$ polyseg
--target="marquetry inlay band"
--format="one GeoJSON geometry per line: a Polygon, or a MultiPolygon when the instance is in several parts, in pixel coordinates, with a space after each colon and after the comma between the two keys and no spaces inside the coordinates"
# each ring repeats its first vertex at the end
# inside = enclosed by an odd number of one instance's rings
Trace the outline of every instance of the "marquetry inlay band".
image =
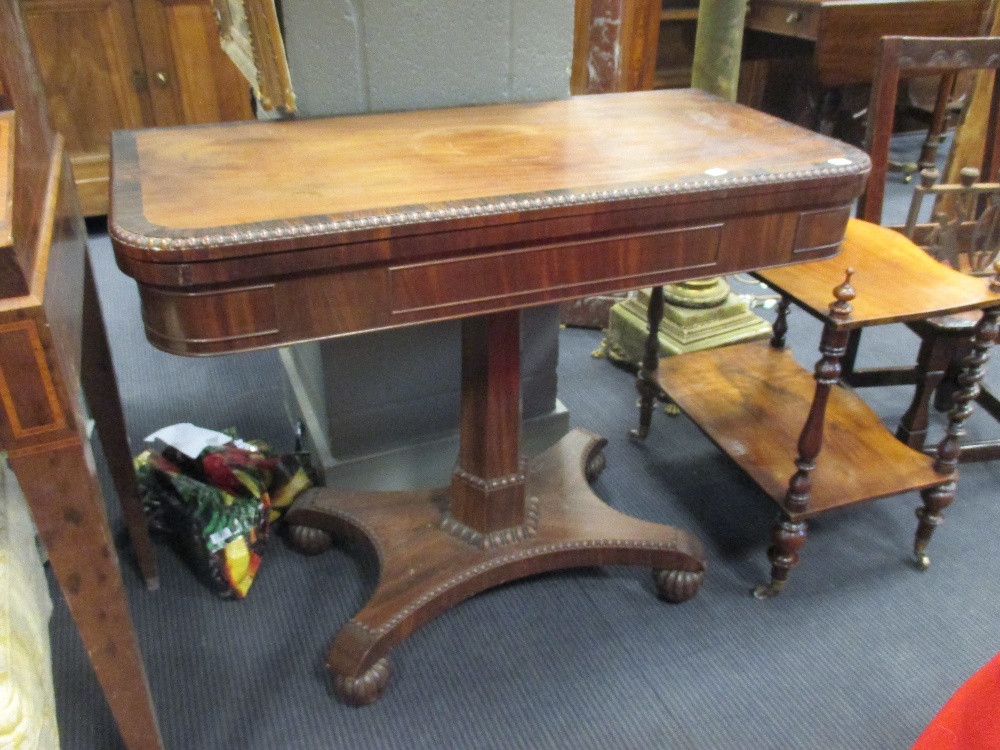
{"type": "Polygon", "coordinates": [[[34,321],[28,320],[0,325],[0,337],[9,339],[13,343],[16,338],[25,337],[25,343],[30,350],[30,354],[37,372],[37,377],[43,391],[45,413],[36,415],[36,420],[45,419],[35,424],[25,424],[23,410],[25,405],[23,393],[16,393],[11,389],[10,380],[0,363],[0,399],[6,412],[14,438],[18,439],[35,436],[65,428],[67,423],[57,395],[55,385],[45,357],[44,348],[34,321]]]}
{"type": "Polygon", "coordinates": [[[852,159],[847,165],[835,166],[826,162],[806,169],[784,172],[755,173],[742,175],[731,173],[724,177],[585,192],[561,192],[542,196],[514,197],[498,201],[483,199],[461,206],[433,209],[402,211],[384,214],[332,220],[303,221],[293,226],[277,223],[252,229],[205,234],[194,237],[156,237],[134,233],[113,223],[109,231],[116,240],[135,249],[159,251],[177,251],[245,245],[322,236],[357,231],[477,217],[493,216],[597,203],[731,189],[866,174],[870,171],[870,160],[862,151],[852,151],[852,159]]]}

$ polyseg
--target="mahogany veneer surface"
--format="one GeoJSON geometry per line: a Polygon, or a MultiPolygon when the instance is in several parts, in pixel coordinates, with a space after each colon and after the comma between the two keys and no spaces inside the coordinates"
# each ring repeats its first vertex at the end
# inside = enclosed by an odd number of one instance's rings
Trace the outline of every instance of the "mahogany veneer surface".
{"type": "Polygon", "coordinates": [[[837,251],[853,197],[859,192],[870,163],[862,151],[693,89],[580,97],[559,101],[325,119],[117,132],[114,136],[111,233],[120,267],[139,282],[148,337],[159,347],[182,354],[212,354],[522,307],[603,292],[829,256],[837,251]]]}
{"type": "Polygon", "coordinates": [[[934,259],[897,231],[862,220],[851,219],[848,224],[842,252],[834,258],[800,265],[765,270],[755,274],[771,287],[787,294],[806,309],[838,329],[851,329],[872,325],[925,319],[936,315],[957,313],[991,306],[1000,301],[1000,294],[990,290],[990,279],[957,273],[934,259]],[[851,301],[852,313],[847,320],[838,320],[826,315],[835,287],[843,282],[847,268],[855,269],[851,282],[858,295],[851,301]],[[873,258],[873,248],[879,248],[877,258],[873,258]],[[906,284],[897,283],[900,277],[905,277],[906,284]]]}
{"type": "Polygon", "coordinates": [[[888,431],[875,413],[851,390],[838,386],[831,390],[822,449],[811,476],[813,484],[807,513],[792,513],[783,503],[790,478],[796,470],[797,443],[817,386],[812,374],[795,361],[790,351],[771,347],[767,342],[756,342],[659,360],[659,383],[696,425],[796,520],[828,509],[941,484],[941,476],[933,470],[933,459],[905,446],[888,431]]]}

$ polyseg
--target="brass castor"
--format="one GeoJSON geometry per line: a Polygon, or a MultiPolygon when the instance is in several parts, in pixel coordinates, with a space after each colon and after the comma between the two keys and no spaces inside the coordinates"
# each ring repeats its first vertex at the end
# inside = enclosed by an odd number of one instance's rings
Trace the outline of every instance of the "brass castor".
{"type": "Polygon", "coordinates": [[[758,600],[766,600],[778,596],[784,588],[785,581],[772,581],[767,584],[760,584],[751,590],[751,595],[758,600]]]}

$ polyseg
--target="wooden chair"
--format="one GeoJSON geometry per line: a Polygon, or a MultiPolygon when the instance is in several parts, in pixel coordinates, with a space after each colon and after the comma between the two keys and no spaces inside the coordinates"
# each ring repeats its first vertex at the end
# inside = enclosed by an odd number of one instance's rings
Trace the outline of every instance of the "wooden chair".
{"type": "MultiPolygon", "coordinates": [[[[772,580],[753,591],[761,599],[780,593],[806,539],[806,521],[817,514],[854,503],[919,490],[923,500],[914,546],[918,567],[930,565],[925,549],[944,509],[953,501],[964,426],[979,393],[987,352],[996,337],[1000,305],[1000,280],[971,277],[937,262],[901,233],[879,225],[895,96],[901,68],[933,73],[978,66],[995,71],[1000,64],[998,39],[883,38],[869,115],[885,129],[871,128],[868,141],[874,168],[857,218],[849,222],[841,255],[832,259],[759,272],[755,275],[782,295],[771,344],[747,344],[659,360],[657,383],[670,399],[771,496],[780,509],[768,553],[772,580]],[[961,374],[956,377],[946,434],[931,457],[914,441],[896,439],[850,386],[905,382],[920,383],[905,422],[912,431],[926,416],[926,403],[953,355],[960,358],[961,374]],[[903,322],[922,333],[938,320],[962,320],[962,330],[947,329],[950,350],[925,336],[916,368],[876,375],[853,368],[860,331],[865,327],[903,322]],[[814,376],[798,366],[784,347],[788,311],[792,302],[823,322],[824,328],[814,376]]],[[[987,165],[992,165],[997,150],[987,147],[987,165]]]]}
{"type": "MultiPolygon", "coordinates": [[[[872,223],[881,223],[890,140],[893,130],[896,96],[901,76],[941,73],[949,78],[963,71],[982,71],[994,78],[1000,65],[1000,37],[954,38],[885,37],[881,42],[869,110],[867,145],[873,164],[867,190],[858,205],[858,216],[872,223]]],[[[1000,87],[993,86],[981,165],[963,165],[963,184],[937,184],[933,171],[922,174],[906,225],[897,228],[946,263],[953,254],[958,268],[966,272],[989,273],[991,265],[972,246],[992,212],[985,197],[998,192],[1000,167],[1000,87]],[[935,198],[934,223],[920,226],[915,220],[922,199],[928,194],[935,198]],[[977,195],[975,215],[961,217],[963,206],[957,198],[964,193],[977,195]]],[[[843,380],[854,387],[915,384],[914,399],[897,427],[897,437],[913,448],[925,449],[932,397],[936,394],[935,404],[941,412],[950,408],[950,394],[957,386],[956,380],[979,314],[966,314],[914,321],[909,327],[922,339],[916,367],[858,369],[855,364],[861,340],[860,329],[852,332],[843,361],[843,380]]],[[[1000,459],[1000,440],[965,442],[960,446],[960,461],[1000,459]]],[[[995,419],[1000,421],[1000,400],[982,388],[976,398],[980,406],[995,419]]],[[[768,283],[767,272],[759,276],[768,283]]]]}
{"type": "Polygon", "coordinates": [[[139,501],[105,330],[86,253],[86,234],[62,137],[52,130],[17,0],[0,0],[0,104],[12,109],[0,113],[0,444],[28,503],[51,565],[128,750],[160,750],[162,743],[133,626],[86,427],[84,394],[100,435],[143,577],[151,588],[156,586],[156,567],[139,501]]]}

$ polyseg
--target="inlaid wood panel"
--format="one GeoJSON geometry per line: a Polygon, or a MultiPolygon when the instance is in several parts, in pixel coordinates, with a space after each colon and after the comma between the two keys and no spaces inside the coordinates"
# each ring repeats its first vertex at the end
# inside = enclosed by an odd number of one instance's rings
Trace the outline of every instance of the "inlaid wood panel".
{"type": "Polygon", "coordinates": [[[16,107],[17,129],[13,152],[13,176],[17,197],[12,207],[11,222],[14,245],[13,259],[8,255],[0,276],[0,296],[10,297],[28,294],[29,278],[36,263],[36,254],[43,241],[41,227],[47,204],[51,204],[50,172],[57,147],[57,138],[49,124],[44,92],[37,76],[28,39],[18,32],[21,16],[19,5],[13,7],[7,23],[0,23],[0,77],[4,90],[4,105],[16,107]]]}
{"type": "Polygon", "coordinates": [[[59,404],[52,376],[48,368],[41,341],[33,319],[14,323],[0,324],[0,400],[3,404],[12,436],[16,440],[64,428],[66,424],[65,416],[59,404]]]}

